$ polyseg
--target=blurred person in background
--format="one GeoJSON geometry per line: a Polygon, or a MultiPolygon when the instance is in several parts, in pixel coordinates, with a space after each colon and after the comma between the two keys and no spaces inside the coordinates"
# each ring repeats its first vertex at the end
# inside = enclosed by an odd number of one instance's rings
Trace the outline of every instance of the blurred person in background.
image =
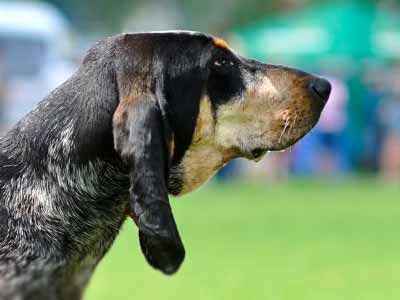
{"type": "Polygon", "coordinates": [[[365,119],[365,126],[362,132],[363,136],[363,147],[361,164],[362,162],[362,170],[375,174],[379,171],[380,165],[380,154],[382,150],[382,145],[383,139],[381,121],[380,123],[379,109],[385,96],[387,93],[387,89],[384,84],[386,75],[386,69],[381,66],[367,66],[364,70],[363,81],[365,88],[365,92],[362,98],[363,107],[362,112],[365,119]]]}
{"type": "Polygon", "coordinates": [[[400,177],[400,64],[393,68],[389,81],[388,85],[392,92],[383,100],[379,109],[379,119],[382,129],[382,136],[383,140],[382,149],[380,156],[380,165],[382,174],[385,179],[392,180],[398,180],[400,177]]]}
{"type": "Polygon", "coordinates": [[[44,3],[34,2],[0,2],[0,49],[3,61],[0,65],[2,67],[7,85],[6,105],[4,105],[2,128],[4,130],[9,128],[28,112],[44,97],[53,89],[71,75],[74,68],[65,55],[69,48],[69,26],[62,14],[52,6],[44,3]]]}
{"type": "Polygon", "coordinates": [[[289,175],[289,170],[291,154],[292,148],[284,151],[274,152],[267,153],[260,162],[249,161],[243,159],[239,160],[240,164],[239,166],[242,174],[248,179],[258,179],[262,178],[268,182],[287,182],[289,175]]]}

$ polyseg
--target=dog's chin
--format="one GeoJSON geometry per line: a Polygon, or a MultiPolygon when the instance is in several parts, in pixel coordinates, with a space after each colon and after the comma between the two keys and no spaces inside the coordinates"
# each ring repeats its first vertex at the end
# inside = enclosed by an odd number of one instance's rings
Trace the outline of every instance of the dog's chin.
{"type": "Polygon", "coordinates": [[[284,151],[297,143],[300,139],[310,131],[305,131],[302,135],[298,136],[286,137],[277,141],[268,143],[268,145],[266,146],[256,146],[250,149],[250,151],[245,151],[243,155],[246,158],[253,161],[257,162],[261,160],[265,155],[266,153],[271,152],[279,152],[284,151]]]}

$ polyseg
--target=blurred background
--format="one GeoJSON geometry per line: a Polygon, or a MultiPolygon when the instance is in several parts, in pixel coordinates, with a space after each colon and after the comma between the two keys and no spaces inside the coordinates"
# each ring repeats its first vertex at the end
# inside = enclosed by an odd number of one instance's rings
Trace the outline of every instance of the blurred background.
{"type": "Polygon", "coordinates": [[[51,0],[45,1],[0,1],[0,132],[7,130],[48,93],[72,74],[86,51],[94,41],[116,33],[134,31],[180,29],[203,31],[225,38],[233,48],[242,54],[265,62],[292,66],[329,78],[333,86],[332,94],[316,128],[302,140],[286,152],[269,153],[259,164],[237,159],[220,171],[210,184],[194,194],[173,200],[177,220],[188,252],[186,262],[177,276],[168,279],[150,269],[142,258],[136,238],[137,231],[128,221],[113,249],[100,266],[88,289],[86,299],[129,299],[139,297],[150,299],[317,299],[400,299],[400,243],[395,233],[400,227],[400,132],[400,0],[349,0],[345,1],[289,0],[127,0],[111,1],[51,0]]]}

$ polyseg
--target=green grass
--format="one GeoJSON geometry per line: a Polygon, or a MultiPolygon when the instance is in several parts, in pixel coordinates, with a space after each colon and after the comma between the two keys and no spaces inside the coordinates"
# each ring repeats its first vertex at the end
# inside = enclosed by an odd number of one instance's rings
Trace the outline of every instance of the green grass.
{"type": "Polygon", "coordinates": [[[271,184],[241,183],[223,186],[210,185],[185,197],[172,199],[175,216],[188,253],[181,269],[175,276],[167,277],[152,269],[147,265],[138,244],[136,227],[128,220],[112,249],[99,266],[88,288],[85,299],[91,300],[116,299],[233,300],[237,299],[316,300],[396,300],[400,299],[400,188],[381,184],[370,180],[348,180],[344,182],[326,182],[294,181],[288,184],[271,184]]]}

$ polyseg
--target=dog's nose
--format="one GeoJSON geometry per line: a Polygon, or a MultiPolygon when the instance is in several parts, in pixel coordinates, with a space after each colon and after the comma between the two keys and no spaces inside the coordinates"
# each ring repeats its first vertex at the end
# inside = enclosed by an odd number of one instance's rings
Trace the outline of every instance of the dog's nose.
{"type": "Polygon", "coordinates": [[[316,78],[312,80],[309,86],[310,90],[311,90],[321,98],[321,99],[324,103],[324,105],[327,101],[329,97],[331,90],[331,85],[327,80],[320,78],[316,78]]]}

